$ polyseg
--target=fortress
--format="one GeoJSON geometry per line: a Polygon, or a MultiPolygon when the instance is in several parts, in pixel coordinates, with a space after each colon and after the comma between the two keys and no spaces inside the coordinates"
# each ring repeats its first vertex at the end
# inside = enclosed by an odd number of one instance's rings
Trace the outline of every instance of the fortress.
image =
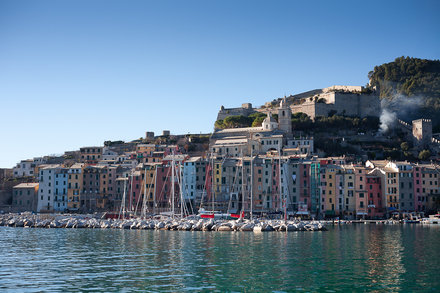
{"type": "Polygon", "coordinates": [[[291,105],[292,113],[302,112],[308,115],[312,120],[317,116],[329,116],[330,113],[341,115],[361,117],[374,116],[378,117],[380,114],[381,108],[379,96],[373,92],[366,92],[363,87],[345,86],[335,86],[323,89],[321,93],[300,100],[300,104],[295,105],[291,105]]]}
{"type": "MultiPolygon", "coordinates": [[[[307,114],[312,120],[317,116],[327,116],[332,113],[340,115],[362,117],[373,116],[380,117],[381,108],[379,96],[373,91],[367,90],[361,86],[334,86],[326,88],[314,90],[287,97],[287,101],[292,113],[296,113],[301,112],[307,114]]],[[[227,109],[222,106],[217,116],[217,120],[222,120],[229,116],[240,115],[247,116],[256,112],[270,113],[275,114],[281,99],[269,102],[260,108],[252,108],[252,104],[248,103],[242,104],[242,108],[229,108],[227,109]]]]}

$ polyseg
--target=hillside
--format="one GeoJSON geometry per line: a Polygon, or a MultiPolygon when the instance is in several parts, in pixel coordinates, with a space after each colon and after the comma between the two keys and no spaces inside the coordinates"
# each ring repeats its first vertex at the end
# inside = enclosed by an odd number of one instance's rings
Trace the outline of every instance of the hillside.
{"type": "Polygon", "coordinates": [[[430,60],[406,57],[399,57],[392,62],[376,66],[373,71],[369,72],[368,76],[370,80],[370,86],[378,88],[381,98],[386,99],[393,99],[398,95],[404,97],[409,100],[416,98],[421,99],[420,108],[411,110],[414,116],[422,116],[428,118],[434,119],[435,124],[439,125],[440,119],[438,117],[440,113],[440,60],[430,60]]]}

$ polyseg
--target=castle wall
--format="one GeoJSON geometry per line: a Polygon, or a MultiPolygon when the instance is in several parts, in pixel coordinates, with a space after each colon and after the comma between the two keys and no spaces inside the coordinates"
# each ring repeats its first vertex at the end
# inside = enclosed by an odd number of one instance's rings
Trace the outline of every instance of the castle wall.
{"type": "Polygon", "coordinates": [[[301,112],[306,114],[313,119],[314,119],[315,115],[315,105],[317,105],[313,102],[306,102],[300,105],[292,105],[290,106],[292,113],[296,113],[301,112]]]}
{"type": "Polygon", "coordinates": [[[218,113],[217,120],[224,120],[226,117],[231,116],[239,116],[237,115],[247,116],[255,112],[257,112],[253,109],[251,104],[249,103],[245,103],[247,104],[243,104],[243,106],[239,108],[223,108],[223,105],[222,107],[218,113]]]}
{"type": "Polygon", "coordinates": [[[363,94],[359,96],[360,114],[361,117],[371,116],[375,117],[379,117],[381,112],[381,102],[379,96],[374,94],[363,94]]]}
{"type": "Polygon", "coordinates": [[[308,115],[313,119],[317,116],[328,116],[331,111],[336,111],[336,114],[340,115],[364,117],[369,116],[379,116],[381,111],[380,100],[378,95],[349,93],[328,92],[319,95],[317,100],[324,99],[325,103],[319,103],[314,100],[312,101],[308,100],[302,104],[298,105],[292,105],[291,108],[293,113],[302,112],[308,115]]]}

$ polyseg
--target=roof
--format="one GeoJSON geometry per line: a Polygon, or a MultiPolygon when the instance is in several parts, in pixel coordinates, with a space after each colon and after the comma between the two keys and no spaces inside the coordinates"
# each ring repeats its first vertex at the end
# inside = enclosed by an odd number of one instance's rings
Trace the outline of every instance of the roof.
{"type": "Polygon", "coordinates": [[[163,157],[163,161],[169,161],[173,160],[174,157],[174,161],[183,161],[187,155],[167,155],[164,159],[163,157]]]}
{"type": "Polygon", "coordinates": [[[386,160],[370,160],[370,161],[374,166],[375,167],[380,167],[384,166],[389,162],[386,160]]]}
{"type": "Polygon", "coordinates": [[[239,132],[260,131],[263,129],[260,127],[249,127],[245,128],[235,128],[223,129],[215,131],[215,133],[228,133],[239,132]]]}
{"type": "Polygon", "coordinates": [[[227,139],[219,139],[215,141],[214,146],[223,145],[232,145],[243,144],[247,143],[248,140],[245,138],[238,138],[236,139],[231,138],[227,139]]]}
{"type": "Polygon", "coordinates": [[[267,122],[276,123],[278,122],[271,116],[269,116],[267,117],[263,120],[263,123],[267,122]]]}
{"type": "Polygon", "coordinates": [[[40,168],[43,170],[48,169],[54,169],[59,168],[62,166],[59,164],[53,164],[49,165],[40,165],[45,167],[40,168]]]}
{"type": "Polygon", "coordinates": [[[77,163],[73,164],[70,168],[71,169],[78,169],[83,167],[84,165],[84,163],[77,163]]]}
{"type": "Polygon", "coordinates": [[[39,183],[21,183],[17,185],[12,188],[34,188],[39,186],[39,183]]]}
{"type": "Polygon", "coordinates": [[[189,159],[184,162],[196,162],[202,158],[200,157],[190,157],[189,159]]]}

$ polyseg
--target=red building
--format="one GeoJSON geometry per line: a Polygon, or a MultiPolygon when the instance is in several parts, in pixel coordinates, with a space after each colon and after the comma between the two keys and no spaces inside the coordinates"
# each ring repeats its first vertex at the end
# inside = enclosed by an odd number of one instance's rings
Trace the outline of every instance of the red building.
{"type": "Polygon", "coordinates": [[[300,187],[299,204],[304,204],[304,206],[307,206],[307,211],[311,211],[311,205],[310,178],[309,173],[310,175],[310,164],[299,164],[299,183],[300,187]]]}
{"type": "Polygon", "coordinates": [[[366,178],[367,203],[368,213],[368,218],[372,219],[377,218],[382,218],[385,212],[384,203],[382,193],[381,179],[379,176],[371,175],[367,175],[366,178]]]}

